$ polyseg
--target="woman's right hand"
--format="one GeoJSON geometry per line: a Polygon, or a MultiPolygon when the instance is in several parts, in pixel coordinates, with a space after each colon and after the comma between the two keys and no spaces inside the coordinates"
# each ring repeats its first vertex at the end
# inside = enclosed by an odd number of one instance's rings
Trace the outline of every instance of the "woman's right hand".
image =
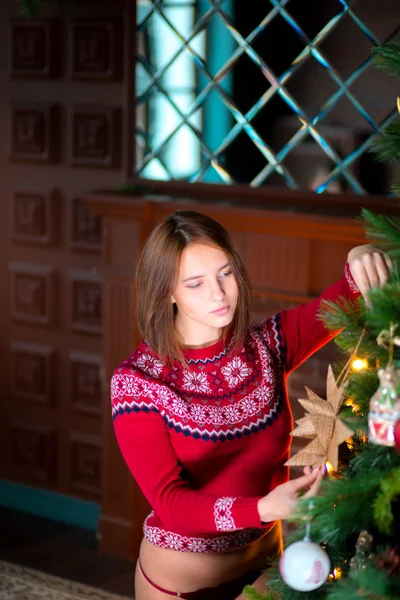
{"type": "Polygon", "coordinates": [[[318,467],[311,471],[307,467],[304,470],[306,474],[278,486],[268,494],[259,500],[258,505],[258,511],[261,517],[261,521],[265,523],[288,518],[293,515],[297,499],[299,498],[299,491],[304,488],[308,488],[308,491],[301,498],[307,498],[317,495],[324,472],[324,467],[318,467]]]}

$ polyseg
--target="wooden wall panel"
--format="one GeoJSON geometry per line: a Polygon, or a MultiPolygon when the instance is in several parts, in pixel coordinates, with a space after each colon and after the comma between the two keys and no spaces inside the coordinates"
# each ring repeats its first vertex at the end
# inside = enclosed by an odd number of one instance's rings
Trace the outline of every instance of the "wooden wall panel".
{"type": "Polygon", "coordinates": [[[101,355],[90,354],[79,351],[72,351],[69,356],[70,362],[70,401],[72,410],[84,414],[94,414],[100,416],[102,415],[102,396],[104,383],[104,372],[103,359],[101,355]]]}
{"type": "Polygon", "coordinates": [[[77,493],[83,492],[86,496],[96,501],[101,499],[101,464],[102,446],[100,438],[77,432],[71,432],[69,438],[69,462],[70,460],[69,486],[71,491],[77,493]]]}
{"type": "Polygon", "coordinates": [[[11,235],[14,242],[26,244],[53,245],[57,237],[56,208],[55,204],[59,199],[59,194],[55,189],[47,193],[40,193],[33,191],[15,191],[12,200],[12,214],[11,235]]]}
{"type": "Polygon", "coordinates": [[[307,295],[309,290],[309,241],[305,239],[270,234],[266,235],[259,233],[247,233],[244,255],[244,259],[253,286],[260,291],[266,290],[278,292],[290,292],[298,294],[307,295]]]}
{"type": "Polygon", "coordinates": [[[61,24],[60,20],[55,19],[39,20],[28,20],[13,20],[10,25],[11,29],[10,35],[11,39],[10,46],[10,69],[12,78],[54,78],[60,76],[61,66],[61,52],[60,37],[62,33],[61,24]]]}
{"type": "Polygon", "coordinates": [[[61,140],[60,121],[60,113],[59,106],[54,104],[44,103],[14,102],[11,108],[10,122],[11,126],[11,143],[10,160],[23,162],[46,163],[56,163],[59,158],[60,144],[61,140]]]}
{"type": "Polygon", "coordinates": [[[10,376],[11,380],[10,384],[11,392],[13,398],[46,405],[51,405],[56,401],[55,394],[55,383],[56,371],[55,352],[53,347],[14,341],[11,344],[11,365],[10,376]]]}
{"type": "Polygon", "coordinates": [[[14,0],[1,0],[0,5],[0,138],[0,193],[2,210],[0,221],[0,285],[4,292],[0,297],[0,455],[0,477],[100,503],[102,485],[101,464],[104,459],[102,432],[104,415],[108,416],[109,404],[104,406],[105,386],[103,344],[103,222],[81,199],[86,190],[114,188],[125,182],[132,162],[127,153],[132,106],[127,92],[131,88],[132,70],[129,50],[134,33],[131,2],[119,1],[72,3],[66,12],[59,2],[42,2],[36,19],[23,19],[19,13],[19,3],[14,0]]]}
{"type": "Polygon", "coordinates": [[[57,480],[57,435],[54,429],[47,427],[16,421],[10,424],[9,430],[11,439],[11,454],[10,467],[13,474],[24,478],[25,481],[49,484],[55,484],[57,480]]]}
{"type": "Polygon", "coordinates": [[[70,58],[69,65],[71,78],[89,81],[112,81],[121,79],[123,62],[122,25],[121,19],[84,19],[72,21],[70,28],[70,58]]]}
{"type": "Polygon", "coordinates": [[[11,276],[11,282],[10,286],[11,294],[11,314],[14,319],[22,322],[48,326],[53,324],[55,317],[56,289],[56,273],[52,266],[13,262],[9,265],[11,276]]]}

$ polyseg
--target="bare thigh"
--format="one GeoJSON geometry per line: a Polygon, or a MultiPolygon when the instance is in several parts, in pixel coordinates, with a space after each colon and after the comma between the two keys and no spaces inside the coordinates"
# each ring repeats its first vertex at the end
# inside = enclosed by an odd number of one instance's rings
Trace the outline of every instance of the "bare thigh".
{"type": "Polygon", "coordinates": [[[145,579],[141,570],[139,566],[139,561],[136,565],[135,576],[135,600],[164,600],[168,599],[170,600],[174,597],[159,591],[155,588],[145,579]]]}

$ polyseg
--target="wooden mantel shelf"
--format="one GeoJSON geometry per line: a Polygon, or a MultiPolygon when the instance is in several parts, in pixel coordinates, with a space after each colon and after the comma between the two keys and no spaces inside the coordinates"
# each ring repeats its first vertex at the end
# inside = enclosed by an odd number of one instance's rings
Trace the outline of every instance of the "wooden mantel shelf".
{"type": "Polygon", "coordinates": [[[296,237],[308,237],[349,241],[362,243],[365,239],[361,225],[354,217],[329,214],[321,214],[313,209],[307,212],[297,210],[270,208],[263,208],[235,203],[217,202],[189,200],[185,198],[174,200],[169,198],[128,196],[121,194],[113,194],[92,193],[84,195],[84,199],[95,213],[107,219],[124,219],[156,222],[178,209],[197,210],[212,215],[217,220],[221,220],[228,228],[251,232],[270,233],[292,235],[296,237]]]}

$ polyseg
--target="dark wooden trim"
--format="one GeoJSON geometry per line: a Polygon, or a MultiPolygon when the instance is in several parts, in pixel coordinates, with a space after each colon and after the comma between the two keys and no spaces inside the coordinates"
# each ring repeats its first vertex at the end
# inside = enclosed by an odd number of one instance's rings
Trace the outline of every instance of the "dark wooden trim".
{"type": "MultiPolygon", "coordinates": [[[[365,237],[361,224],[354,218],[341,216],[291,212],[263,209],[261,207],[251,208],[240,205],[228,206],[224,204],[217,204],[212,206],[213,218],[223,220],[225,225],[234,230],[279,234],[319,239],[365,243],[365,237]]],[[[156,201],[146,197],[106,194],[99,193],[86,194],[83,198],[94,212],[103,217],[133,220],[139,220],[148,224],[148,231],[143,231],[144,237],[150,231],[152,223],[159,221],[178,208],[187,209],[201,210],[201,203],[194,205],[184,199],[180,201],[156,201]]],[[[207,202],[203,206],[209,210],[210,206],[207,202]]]]}
{"type": "Polygon", "coordinates": [[[168,196],[172,199],[176,198],[197,200],[203,202],[217,204],[222,201],[249,208],[254,207],[281,210],[290,208],[294,210],[304,210],[329,215],[341,214],[350,216],[359,215],[362,207],[373,211],[382,212],[392,212],[400,207],[398,198],[386,196],[365,196],[353,194],[319,194],[306,190],[293,190],[283,187],[266,186],[255,188],[242,184],[225,185],[200,183],[190,183],[186,181],[156,181],[138,177],[130,178],[129,183],[150,196],[168,196]]]}

